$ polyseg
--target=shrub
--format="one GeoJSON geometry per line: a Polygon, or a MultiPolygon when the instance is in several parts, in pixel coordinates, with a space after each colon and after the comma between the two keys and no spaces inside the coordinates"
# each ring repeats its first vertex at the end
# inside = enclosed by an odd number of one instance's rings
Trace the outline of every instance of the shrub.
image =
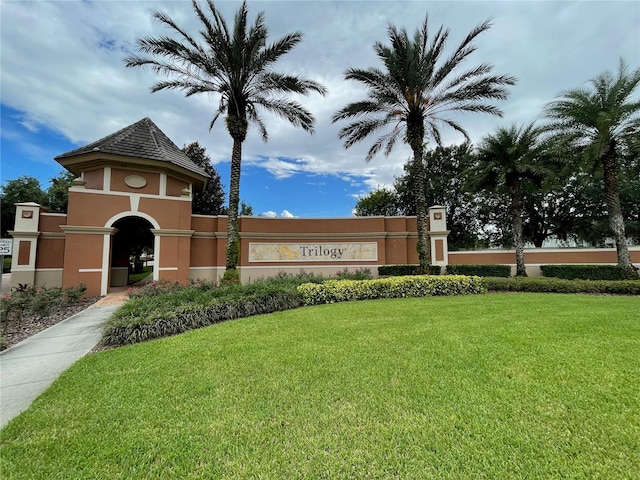
{"type": "Polygon", "coordinates": [[[238,270],[234,268],[230,269],[228,267],[225,271],[221,280],[221,285],[226,286],[240,284],[240,276],[238,270]]]}
{"type": "Polygon", "coordinates": [[[351,271],[346,268],[335,275],[336,278],[346,280],[367,280],[373,278],[371,271],[367,268],[361,268],[351,271]]]}
{"type": "Polygon", "coordinates": [[[4,257],[3,260],[2,269],[2,273],[10,273],[11,271],[12,257],[8,256],[10,257],[4,257]]]}
{"type": "Polygon", "coordinates": [[[3,323],[15,321],[19,322],[25,317],[35,318],[37,320],[54,313],[67,306],[77,303],[86,291],[86,286],[82,284],[76,287],[61,288],[59,287],[42,287],[38,288],[28,285],[22,285],[11,294],[3,296],[0,300],[0,319],[3,323]]]}
{"type": "Polygon", "coordinates": [[[626,270],[622,267],[618,265],[541,265],[542,274],[546,277],[553,277],[572,280],[572,279],[595,280],[625,280],[627,277],[626,270]]]}
{"type": "Polygon", "coordinates": [[[302,284],[297,289],[305,305],[311,305],[355,300],[387,298],[417,297],[443,295],[475,294],[487,292],[484,281],[478,277],[458,276],[405,276],[368,280],[333,280],[327,281],[322,284],[302,284]]]}
{"type": "Polygon", "coordinates": [[[167,280],[156,280],[158,281],[149,282],[140,286],[130,287],[127,291],[128,298],[150,297],[168,294],[187,288],[186,286],[176,282],[171,282],[167,280]]]}
{"type": "MultiPolygon", "coordinates": [[[[419,275],[419,265],[386,265],[378,267],[378,272],[379,276],[383,277],[388,276],[404,276],[419,275]]],[[[440,275],[441,271],[441,267],[436,265],[430,265],[428,268],[428,275],[440,275]]]]}
{"type": "Polygon", "coordinates": [[[495,278],[486,278],[488,291],[523,292],[570,293],[585,293],[600,294],[623,295],[640,295],[640,282],[631,280],[616,281],[608,280],[572,280],[553,278],[495,278]]]}
{"type": "Polygon", "coordinates": [[[461,264],[459,265],[447,265],[446,270],[448,274],[459,275],[468,275],[484,277],[510,277],[511,273],[511,268],[509,265],[491,264],[481,265],[461,264]]]}

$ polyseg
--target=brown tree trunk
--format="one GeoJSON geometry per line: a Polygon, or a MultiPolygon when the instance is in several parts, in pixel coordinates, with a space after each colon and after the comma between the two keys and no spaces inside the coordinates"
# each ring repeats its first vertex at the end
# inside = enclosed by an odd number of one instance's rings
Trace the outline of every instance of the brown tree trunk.
{"type": "Polygon", "coordinates": [[[516,260],[516,276],[523,277],[527,277],[524,255],[523,226],[522,217],[522,208],[518,182],[514,180],[509,183],[509,188],[511,199],[512,232],[515,250],[516,260]]]}
{"type": "Polygon", "coordinates": [[[239,233],[238,224],[239,196],[241,169],[242,141],[237,138],[233,138],[233,144],[230,174],[229,201],[228,212],[227,240],[226,259],[226,269],[236,269],[239,262],[239,233]]]}
{"type": "Polygon", "coordinates": [[[615,141],[612,139],[601,159],[603,167],[605,196],[610,227],[614,237],[616,246],[618,265],[626,270],[628,278],[638,278],[638,272],[632,264],[626,240],[626,234],[624,220],[622,212],[619,193],[618,176],[618,170],[615,141]]]}
{"type": "Polygon", "coordinates": [[[413,160],[412,167],[415,185],[415,194],[418,237],[417,246],[419,261],[419,272],[423,274],[429,273],[429,265],[431,264],[430,245],[430,240],[427,227],[427,220],[428,216],[427,212],[425,188],[426,173],[424,167],[423,157],[424,149],[424,127],[421,118],[410,125],[408,121],[407,130],[408,141],[413,153],[413,160]]]}

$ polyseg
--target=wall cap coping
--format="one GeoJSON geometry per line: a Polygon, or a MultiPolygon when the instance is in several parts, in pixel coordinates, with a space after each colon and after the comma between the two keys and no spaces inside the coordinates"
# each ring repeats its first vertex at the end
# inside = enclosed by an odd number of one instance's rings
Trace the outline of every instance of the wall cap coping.
{"type": "Polygon", "coordinates": [[[59,239],[57,238],[64,239],[65,237],[65,233],[57,232],[42,232],[40,238],[45,239],[59,239]]]}
{"type": "Polygon", "coordinates": [[[304,239],[308,238],[312,239],[331,238],[387,238],[387,232],[359,232],[355,233],[345,232],[338,232],[334,233],[322,232],[309,233],[293,232],[264,233],[258,232],[244,232],[240,231],[239,234],[241,239],[246,238],[262,239],[283,238],[300,238],[304,239]]]}
{"type": "Polygon", "coordinates": [[[190,237],[194,235],[195,230],[188,230],[166,229],[149,229],[154,234],[163,237],[169,236],[184,237],[190,237]]]}
{"type": "Polygon", "coordinates": [[[81,226],[59,225],[65,234],[90,234],[103,235],[107,234],[111,235],[115,234],[118,230],[117,228],[109,227],[82,226],[81,226]]]}
{"type": "MultiPolygon", "coordinates": [[[[210,232],[194,231],[193,238],[213,238],[213,239],[217,238],[221,238],[222,235],[221,232],[210,232]]],[[[224,233],[224,237],[226,238],[226,233],[224,233]]]]}
{"type": "Polygon", "coordinates": [[[14,239],[23,238],[37,238],[41,233],[42,232],[21,231],[17,231],[9,230],[7,233],[13,237],[14,239]]]}

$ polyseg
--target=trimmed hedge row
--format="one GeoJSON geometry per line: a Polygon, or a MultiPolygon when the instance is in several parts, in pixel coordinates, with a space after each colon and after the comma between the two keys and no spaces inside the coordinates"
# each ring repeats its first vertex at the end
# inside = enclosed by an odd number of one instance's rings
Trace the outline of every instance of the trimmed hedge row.
{"type": "Polygon", "coordinates": [[[302,284],[297,289],[305,305],[312,305],[357,300],[385,298],[417,297],[468,294],[478,294],[486,292],[486,285],[482,278],[463,276],[403,276],[361,281],[351,280],[335,280],[327,281],[321,284],[302,284]]]}
{"type": "Polygon", "coordinates": [[[130,319],[113,317],[106,324],[101,342],[102,346],[117,346],[136,343],[177,334],[228,320],[287,310],[300,307],[302,303],[300,297],[293,291],[277,291],[275,292],[264,292],[240,298],[231,299],[227,298],[207,306],[188,304],[178,308],[170,314],[150,321],[131,324],[130,319]]]}
{"type": "Polygon", "coordinates": [[[516,292],[572,293],[610,294],[611,295],[640,295],[640,282],[631,280],[570,280],[554,278],[520,278],[516,277],[510,278],[504,278],[490,277],[485,279],[489,291],[516,292]]]}
{"type": "MultiPolygon", "coordinates": [[[[419,275],[419,265],[386,265],[378,267],[378,275],[383,277],[390,276],[406,276],[419,275]]],[[[428,275],[441,275],[441,267],[436,265],[429,265],[428,268],[428,275]]]]}
{"type": "Polygon", "coordinates": [[[593,280],[623,280],[628,279],[624,268],[618,265],[570,265],[541,265],[541,270],[544,277],[553,277],[572,280],[574,279],[593,280]]]}
{"type": "Polygon", "coordinates": [[[507,265],[493,264],[480,265],[470,264],[460,264],[458,265],[447,265],[446,270],[448,274],[461,275],[467,275],[485,277],[511,277],[511,266],[507,265]]]}

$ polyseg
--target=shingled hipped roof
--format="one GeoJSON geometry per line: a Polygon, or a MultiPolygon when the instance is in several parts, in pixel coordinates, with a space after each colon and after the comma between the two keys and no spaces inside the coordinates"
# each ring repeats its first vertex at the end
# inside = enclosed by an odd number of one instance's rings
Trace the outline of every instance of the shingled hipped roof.
{"type": "Polygon", "coordinates": [[[59,161],[78,156],[98,152],[115,155],[138,158],[170,163],[207,178],[209,177],[205,171],[195,163],[166,136],[151,119],[147,117],[114,133],[92,143],[74,150],[56,156],[55,160],[59,161]]]}

